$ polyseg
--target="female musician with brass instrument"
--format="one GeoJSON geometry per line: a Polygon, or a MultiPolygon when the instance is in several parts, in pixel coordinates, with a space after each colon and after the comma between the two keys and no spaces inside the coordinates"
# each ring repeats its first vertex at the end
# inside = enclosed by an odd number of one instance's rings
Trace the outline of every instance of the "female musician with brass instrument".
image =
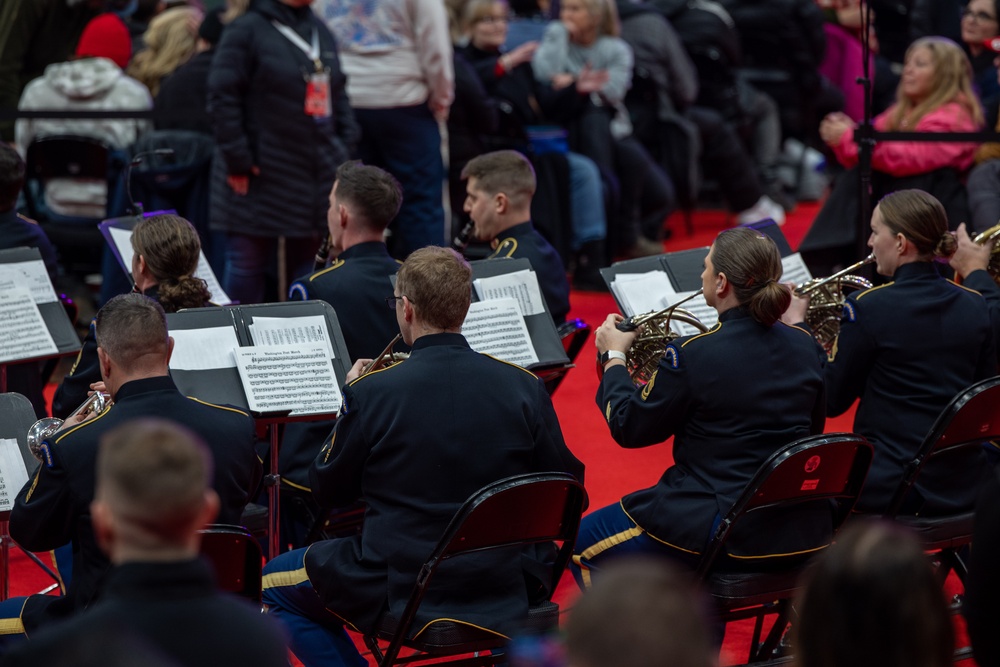
{"type": "MultiPolygon", "coordinates": [[[[189,221],[177,215],[161,214],[141,219],[134,228],[131,239],[133,250],[132,270],[134,290],[159,302],[165,312],[175,312],[183,308],[192,308],[210,305],[210,294],[204,280],[194,276],[201,248],[200,240],[197,232],[189,221]]],[[[99,365],[94,327],[92,323],[76,362],[55,393],[52,406],[52,416],[64,418],[86,399],[90,391],[99,389],[95,384],[102,384],[99,365]]]]}
{"type": "MultiPolygon", "coordinates": [[[[879,274],[893,279],[884,285],[847,296],[839,337],[825,368],[828,414],[841,415],[860,397],[853,428],[874,445],[874,460],[857,507],[866,512],[884,512],[901,478],[904,466],[911,460],[940,412],[954,396],[971,384],[997,373],[993,329],[984,296],[940,276],[932,260],[953,254],[956,240],[948,231],[945,209],[937,199],[922,190],[901,190],[883,197],[873,212],[869,242],[879,274]]],[[[929,462],[902,510],[907,513],[931,514],[972,508],[982,464],[979,451],[967,456],[929,462]]],[[[808,300],[796,298],[784,321],[802,321],[808,300]]]]}
{"type": "MultiPolygon", "coordinates": [[[[634,388],[622,359],[636,335],[617,330],[619,315],[610,315],[596,332],[596,342],[605,370],[596,399],[614,438],[624,448],[648,447],[674,436],[674,465],[667,469],[655,486],[625,495],[620,502],[592,513],[583,519],[575,551],[575,573],[586,585],[591,569],[618,555],[637,552],[662,554],[694,565],[709,540],[720,513],[730,507],[761,464],[779,448],[795,440],[822,431],[825,420],[821,354],[808,332],[778,322],[790,300],[788,288],[778,282],[782,272],[779,253],[773,241],[753,229],[735,228],[720,233],[706,258],[702,280],[706,301],[719,312],[719,323],[707,333],[674,339],[667,347],[657,370],[643,389],[634,388]]],[[[829,511],[826,507],[786,519],[779,532],[763,530],[756,539],[736,538],[730,552],[752,558],[809,551],[827,543],[830,530],[829,511]]]]}

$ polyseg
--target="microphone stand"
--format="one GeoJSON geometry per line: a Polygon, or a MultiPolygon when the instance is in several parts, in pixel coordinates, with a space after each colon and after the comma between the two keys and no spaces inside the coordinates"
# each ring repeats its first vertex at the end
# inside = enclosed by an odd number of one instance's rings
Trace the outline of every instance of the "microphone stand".
{"type": "Polygon", "coordinates": [[[864,0],[861,25],[862,75],[855,82],[863,87],[863,117],[862,122],[855,131],[854,138],[858,145],[859,199],[859,225],[856,243],[855,257],[862,257],[868,254],[867,240],[872,208],[872,159],[875,143],[872,119],[872,84],[870,68],[871,53],[870,34],[872,22],[872,10],[870,0],[864,0]]]}

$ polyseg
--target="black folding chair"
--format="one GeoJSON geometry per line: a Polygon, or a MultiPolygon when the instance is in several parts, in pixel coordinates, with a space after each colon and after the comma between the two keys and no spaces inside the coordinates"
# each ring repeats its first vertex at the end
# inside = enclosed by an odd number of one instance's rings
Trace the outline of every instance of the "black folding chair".
{"type": "Polygon", "coordinates": [[[903,477],[893,496],[885,516],[907,526],[916,532],[923,542],[925,547],[939,563],[938,571],[942,583],[952,569],[964,584],[967,573],[967,565],[960,550],[972,542],[974,510],[951,515],[930,517],[906,515],[900,513],[906,499],[928,463],[943,455],[951,455],[962,449],[980,448],[988,441],[1000,438],[1000,377],[994,377],[974,384],[960,393],[946,406],[933,425],[914,458],[904,469],[903,477]]]}
{"type": "MultiPolygon", "coordinates": [[[[786,559],[784,564],[769,558],[766,569],[748,570],[744,560],[740,569],[725,566],[724,549],[736,526],[748,515],[766,509],[788,509],[804,503],[832,500],[831,528],[834,534],[853,509],[868,472],[873,454],[872,446],[862,437],[851,433],[833,433],[800,439],[778,450],[762,465],[733,506],[722,519],[698,566],[697,573],[715,603],[723,622],[754,618],[755,622],[748,663],[768,659],[776,648],[788,623],[798,579],[808,560],[800,557],[786,559]],[[760,641],[764,619],[769,614],[778,614],[765,641],[760,641]]],[[[773,530],[779,531],[783,528],[778,523],[773,530]]]]}
{"type": "MultiPolygon", "coordinates": [[[[572,475],[560,473],[535,473],[511,477],[492,483],[471,496],[456,513],[434,550],[420,570],[412,593],[401,617],[397,619],[388,614],[382,618],[376,631],[364,637],[380,667],[394,664],[403,645],[418,652],[405,658],[405,662],[454,656],[486,651],[493,653],[446,661],[465,664],[491,665],[506,662],[502,650],[509,638],[497,632],[445,619],[431,623],[413,638],[409,638],[412,623],[423,598],[439,565],[445,560],[469,554],[508,547],[555,541],[562,543],[553,566],[549,599],[570,559],[579,527],[580,516],[587,503],[586,490],[572,475]],[[390,642],[384,650],[379,646],[379,640],[390,642]]],[[[559,606],[547,599],[531,607],[523,625],[534,631],[541,632],[558,626],[559,606]]]]}
{"type": "Polygon", "coordinates": [[[262,578],[262,553],[260,545],[256,539],[248,530],[241,526],[225,524],[211,524],[199,531],[201,538],[201,554],[213,568],[217,585],[220,589],[246,598],[258,605],[261,605],[262,578]]]}

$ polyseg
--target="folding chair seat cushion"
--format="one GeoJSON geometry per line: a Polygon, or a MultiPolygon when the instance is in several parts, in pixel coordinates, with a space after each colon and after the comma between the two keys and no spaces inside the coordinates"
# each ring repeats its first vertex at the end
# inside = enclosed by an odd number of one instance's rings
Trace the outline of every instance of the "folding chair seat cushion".
{"type": "Polygon", "coordinates": [[[974,512],[970,511],[962,514],[941,517],[897,516],[894,520],[908,527],[916,533],[927,550],[955,549],[971,543],[973,531],[974,512]]]}
{"type": "Polygon", "coordinates": [[[805,562],[799,566],[780,571],[754,572],[721,571],[712,573],[703,581],[703,585],[718,605],[725,609],[736,607],[754,606],[792,597],[796,591],[798,579],[806,568],[805,562]]]}

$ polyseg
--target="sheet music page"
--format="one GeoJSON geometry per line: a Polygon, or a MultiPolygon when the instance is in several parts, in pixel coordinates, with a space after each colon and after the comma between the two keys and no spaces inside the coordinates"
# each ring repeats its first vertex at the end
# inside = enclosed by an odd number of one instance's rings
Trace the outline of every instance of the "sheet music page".
{"type": "Polygon", "coordinates": [[[0,292],[4,292],[22,287],[29,290],[36,304],[57,302],[58,298],[55,292],[43,261],[39,259],[31,261],[0,264],[0,292]]]}
{"type": "Polygon", "coordinates": [[[461,332],[474,350],[525,367],[538,363],[539,359],[529,335],[517,301],[513,299],[494,299],[471,304],[461,332]]]}
{"type": "Polygon", "coordinates": [[[12,509],[17,495],[27,482],[28,474],[16,439],[0,439],[0,511],[8,511],[12,509]]]}
{"type": "MultiPolygon", "coordinates": [[[[708,305],[703,294],[679,306],[679,308],[687,310],[697,317],[707,328],[711,329],[718,321],[718,313],[714,307],[708,305]]],[[[697,334],[701,332],[693,326],[682,322],[672,321],[670,327],[684,336],[697,334]]],[[[682,292],[676,294],[671,300],[671,304],[679,301],[693,294],[695,292],[682,292]]]]}
{"type": "Polygon", "coordinates": [[[0,291],[0,362],[17,361],[57,354],[58,350],[30,292],[23,287],[7,291],[0,291]]]}
{"type": "Polygon", "coordinates": [[[108,229],[115,246],[124,262],[126,271],[130,278],[134,280],[134,278],[131,274],[132,268],[132,260],[134,252],[131,242],[132,230],[109,226],[108,229]]]}
{"type": "Polygon", "coordinates": [[[299,414],[335,413],[340,409],[343,399],[326,346],[321,342],[301,344],[261,347],[242,347],[235,350],[236,361],[251,411],[261,413],[291,410],[299,414]]]}
{"type": "Polygon", "coordinates": [[[782,259],[783,272],[780,280],[784,283],[790,282],[797,286],[801,285],[811,279],[812,275],[803,260],[800,253],[795,253],[782,259]]]}
{"type": "Polygon", "coordinates": [[[210,300],[214,303],[220,305],[228,305],[232,303],[232,300],[224,291],[202,250],[200,250],[198,263],[195,271],[193,275],[204,280],[207,288],[211,295],[210,300]]]}
{"type": "Polygon", "coordinates": [[[173,370],[203,370],[229,368],[236,368],[234,350],[240,346],[235,330],[232,326],[201,329],[179,330],[172,330],[168,333],[175,340],[173,352],[170,359],[169,368],[173,370]]]}
{"type": "Polygon", "coordinates": [[[332,342],[328,335],[326,318],[321,315],[295,317],[260,317],[254,316],[253,323],[248,326],[254,346],[301,345],[311,343],[324,343],[330,359],[335,358],[332,342]]]}
{"type": "Polygon", "coordinates": [[[678,300],[677,295],[670,282],[666,272],[657,270],[636,274],[618,274],[612,282],[611,287],[623,307],[624,315],[628,317],[637,314],[661,310],[678,300]]]}
{"type": "Polygon", "coordinates": [[[473,280],[473,285],[480,301],[512,298],[517,300],[523,315],[535,315],[545,312],[545,303],[541,293],[537,277],[534,271],[525,269],[505,274],[473,280]]]}

